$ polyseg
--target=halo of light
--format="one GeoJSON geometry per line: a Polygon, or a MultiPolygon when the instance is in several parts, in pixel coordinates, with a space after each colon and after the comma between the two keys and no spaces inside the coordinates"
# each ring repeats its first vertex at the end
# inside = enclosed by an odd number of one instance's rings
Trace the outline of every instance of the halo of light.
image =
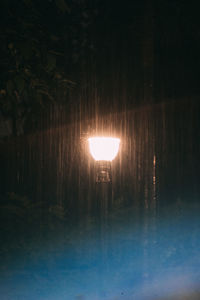
{"type": "Polygon", "coordinates": [[[92,137],[88,139],[90,152],[93,158],[97,161],[112,161],[116,156],[119,150],[120,139],[119,138],[107,137],[92,137]]]}

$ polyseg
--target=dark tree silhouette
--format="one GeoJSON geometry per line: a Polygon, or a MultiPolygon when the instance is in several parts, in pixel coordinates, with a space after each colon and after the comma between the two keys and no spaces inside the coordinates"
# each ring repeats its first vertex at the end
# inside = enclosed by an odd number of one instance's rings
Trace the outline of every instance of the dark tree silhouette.
{"type": "Polygon", "coordinates": [[[21,1],[11,0],[7,1],[1,1],[0,41],[1,45],[0,56],[0,66],[1,70],[0,81],[0,113],[5,117],[12,120],[12,131],[13,135],[18,135],[19,125],[28,132],[28,123],[32,122],[36,119],[39,112],[53,103],[64,102],[67,104],[68,99],[67,95],[69,88],[72,88],[77,80],[85,50],[92,47],[89,38],[89,30],[95,13],[92,7],[88,8],[87,1],[48,0],[44,1],[20,0],[21,1]],[[76,69],[76,75],[71,71],[76,69]]]}

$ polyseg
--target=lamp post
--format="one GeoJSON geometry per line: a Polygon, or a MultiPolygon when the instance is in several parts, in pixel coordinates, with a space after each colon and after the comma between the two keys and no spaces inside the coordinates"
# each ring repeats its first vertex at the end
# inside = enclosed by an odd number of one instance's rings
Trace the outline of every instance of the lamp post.
{"type": "Polygon", "coordinates": [[[119,149],[120,140],[119,138],[107,137],[92,137],[88,139],[89,143],[90,152],[92,156],[96,161],[97,166],[96,181],[98,183],[105,183],[112,182],[111,165],[112,160],[117,156],[119,149]]]}
{"type": "Polygon", "coordinates": [[[106,215],[107,212],[111,206],[112,198],[112,184],[111,186],[112,181],[111,164],[112,160],[117,156],[119,150],[120,140],[119,138],[107,137],[92,137],[88,139],[90,152],[92,156],[96,162],[96,200],[94,204],[97,213],[101,218],[106,215]]]}

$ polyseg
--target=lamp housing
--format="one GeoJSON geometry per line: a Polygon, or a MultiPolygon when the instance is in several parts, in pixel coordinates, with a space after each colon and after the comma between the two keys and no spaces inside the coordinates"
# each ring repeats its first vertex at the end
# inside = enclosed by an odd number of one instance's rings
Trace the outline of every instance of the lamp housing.
{"type": "Polygon", "coordinates": [[[107,137],[92,137],[88,139],[90,152],[93,158],[95,159],[97,168],[96,175],[96,182],[99,183],[105,182],[104,183],[112,182],[111,167],[111,163],[113,159],[117,156],[119,149],[120,140],[119,138],[107,137]]]}

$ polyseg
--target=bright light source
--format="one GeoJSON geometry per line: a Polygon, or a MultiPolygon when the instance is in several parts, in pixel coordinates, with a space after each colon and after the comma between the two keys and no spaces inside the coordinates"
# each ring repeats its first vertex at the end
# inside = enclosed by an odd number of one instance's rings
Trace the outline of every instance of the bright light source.
{"type": "Polygon", "coordinates": [[[120,139],[119,138],[103,137],[93,137],[88,139],[89,143],[90,152],[93,158],[97,161],[112,161],[116,156],[119,150],[120,139]]]}

